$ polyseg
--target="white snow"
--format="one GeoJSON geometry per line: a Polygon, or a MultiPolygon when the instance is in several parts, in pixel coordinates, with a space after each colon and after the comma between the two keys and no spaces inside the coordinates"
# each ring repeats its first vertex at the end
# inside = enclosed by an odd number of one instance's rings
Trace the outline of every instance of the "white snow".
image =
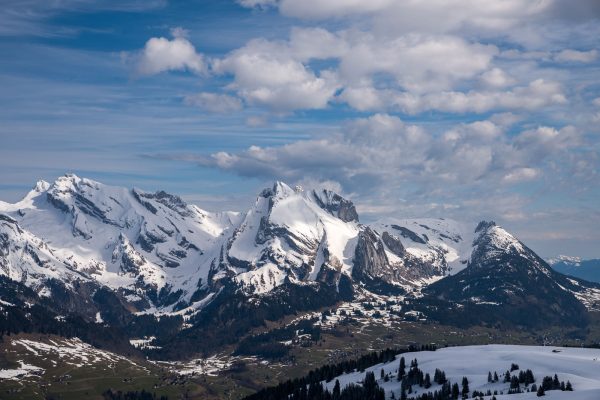
{"type": "MultiPolygon", "coordinates": [[[[562,399],[595,400],[600,398],[600,349],[505,345],[487,345],[443,348],[433,352],[417,352],[400,355],[392,362],[376,365],[365,370],[374,372],[379,384],[386,391],[386,398],[390,398],[392,390],[399,399],[400,385],[396,378],[399,357],[404,356],[408,367],[413,359],[418,359],[419,368],[432,377],[436,368],[445,371],[447,379],[460,385],[464,376],[468,377],[470,389],[485,392],[489,389],[507,392],[509,383],[487,383],[487,372],[497,372],[500,377],[510,368],[512,362],[518,364],[521,370],[531,369],[538,385],[544,377],[558,375],[559,380],[566,382],[570,381],[574,388],[574,392],[546,391],[546,399],[562,399]],[[381,369],[393,375],[389,382],[379,379],[381,369]]],[[[343,387],[351,383],[360,383],[364,378],[365,373],[355,372],[342,375],[337,378],[343,387]]],[[[499,399],[532,399],[537,398],[535,393],[523,393],[495,397],[499,399]]],[[[412,390],[422,394],[425,389],[415,386],[412,390]]],[[[326,385],[331,391],[335,382],[335,378],[326,385]]],[[[439,385],[434,384],[428,391],[439,389],[439,385]]],[[[513,375],[520,371],[513,371],[513,375]]]]}
{"type": "Polygon", "coordinates": [[[240,213],[209,213],[197,207],[175,202],[170,203],[170,198],[150,195],[136,189],[132,190],[109,186],[70,174],[59,178],[52,184],[41,182],[19,202],[14,204],[0,202],[0,213],[14,219],[19,225],[0,220],[0,231],[9,235],[12,247],[7,257],[7,269],[1,269],[0,273],[40,290],[44,294],[43,281],[47,278],[56,278],[68,284],[77,279],[92,279],[112,288],[126,288],[134,292],[137,278],[141,276],[144,282],[159,289],[168,283],[175,290],[182,289],[188,298],[195,291],[199,280],[206,284],[211,261],[223,242],[240,220],[240,213]],[[137,271],[124,271],[120,269],[123,253],[140,262],[137,271]],[[144,250],[139,243],[140,235],[150,235],[159,239],[152,250],[144,250]],[[180,265],[174,267],[165,266],[165,258],[180,265]],[[63,204],[58,207],[50,201],[49,196],[63,204]],[[36,255],[44,267],[35,261],[36,255]]]}
{"type": "Polygon", "coordinates": [[[42,373],[44,370],[41,368],[31,365],[25,363],[19,360],[20,367],[15,369],[0,369],[0,380],[5,379],[21,379],[27,376],[29,376],[42,373]]]}

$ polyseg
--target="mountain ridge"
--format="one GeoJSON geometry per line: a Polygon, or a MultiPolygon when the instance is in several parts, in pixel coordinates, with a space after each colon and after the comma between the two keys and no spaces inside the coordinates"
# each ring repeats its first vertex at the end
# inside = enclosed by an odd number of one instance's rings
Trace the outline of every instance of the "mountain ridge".
{"type": "Polygon", "coordinates": [[[23,200],[14,204],[0,203],[0,273],[37,291],[40,303],[60,294],[69,299],[63,312],[79,314],[90,325],[98,321],[124,329],[136,323],[135,332],[156,335],[157,353],[181,356],[179,347],[202,351],[228,343],[264,321],[370,296],[398,302],[406,315],[413,309],[429,320],[453,324],[498,324],[535,327],[562,322],[585,327],[588,311],[600,310],[600,286],[556,273],[540,257],[504,229],[491,222],[481,222],[477,227],[447,219],[388,219],[369,224],[361,223],[353,202],[328,190],[306,190],[279,182],[261,192],[247,212],[211,213],[163,191],[152,192],[109,186],[68,173],[53,183],[40,181],[23,200]],[[533,318],[521,319],[518,311],[529,307],[536,312],[533,318]],[[452,308],[460,318],[450,319],[441,312],[452,308]],[[165,328],[163,333],[151,328],[152,323],[165,328]]]}

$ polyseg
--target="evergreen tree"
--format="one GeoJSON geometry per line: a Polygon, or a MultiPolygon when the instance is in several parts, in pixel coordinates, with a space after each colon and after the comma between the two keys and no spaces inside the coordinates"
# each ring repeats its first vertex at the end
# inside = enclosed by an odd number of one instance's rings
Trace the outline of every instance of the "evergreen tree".
{"type": "Polygon", "coordinates": [[[406,369],[405,358],[403,357],[401,357],[400,362],[398,373],[398,381],[402,380],[406,373],[406,369]]]}
{"type": "Polygon", "coordinates": [[[488,377],[487,379],[488,383],[491,383],[493,378],[492,379],[492,375],[491,372],[488,372],[488,377]]]}
{"type": "Polygon", "coordinates": [[[499,378],[497,372],[494,372],[493,380],[494,382],[498,382],[499,380],[499,378]]]}
{"type": "Polygon", "coordinates": [[[459,387],[457,383],[454,383],[452,386],[452,398],[456,400],[457,399],[458,399],[460,392],[459,387]]]}
{"type": "Polygon", "coordinates": [[[567,381],[565,389],[567,391],[573,391],[573,389],[572,385],[570,381],[567,381]]]}
{"type": "Polygon", "coordinates": [[[556,374],[555,374],[552,382],[552,386],[554,390],[558,390],[560,387],[560,383],[558,378],[556,374]]]}
{"type": "Polygon", "coordinates": [[[537,397],[545,396],[545,391],[543,387],[544,386],[540,386],[537,391],[537,397]]]}
{"type": "Polygon", "coordinates": [[[506,371],[504,378],[504,383],[506,383],[510,382],[511,378],[511,375],[509,371],[506,371]]]}
{"type": "Polygon", "coordinates": [[[338,379],[336,379],[332,394],[332,398],[335,400],[339,399],[340,397],[341,390],[340,389],[340,383],[338,379]]]}
{"type": "Polygon", "coordinates": [[[467,398],[470,391],[469,386],[469,382],[467,377],[463,377],[462,382],[462,395],[463,399],[465,399],[467,398]]]}
{"type": "Polygon", "coordinates": [[[429,373],[428,372],[425,376],[424,381],[424,387],[427,389],[431,387],[431,381],[429,373]]]}

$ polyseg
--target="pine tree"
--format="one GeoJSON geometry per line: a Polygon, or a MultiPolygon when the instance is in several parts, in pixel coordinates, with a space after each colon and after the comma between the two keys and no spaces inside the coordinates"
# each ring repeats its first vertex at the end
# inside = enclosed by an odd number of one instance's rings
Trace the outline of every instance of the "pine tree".
{"type": "Polygon", "coordinates": [[[567,391],[573,391],[573,389],[572,385],[570,381],[567,381],[565,389],[567,391]]]}
{"type": "Polygon", "coordinates": [[[537,391],[537,397],[545,396],[545,392],[543,386],[540,386],[537,391]]]}
{"type": "Polygon", "coordinates": [[[406,369],[405,358],[403,357],[401,357],[400,362],[398,373],[398,381],[402,380],[406,373],[406,369]]]}
{"type": "Polygon", "coordinates": [[[560,387],[560,383],[558,378],[556,374],[555,374],[553,379],[552,384],[554,390],[558,390],[560,387]]]}
{"type": "Polygon", "coordinates": [[[504,383],[506,383],[510,382],[511,378],[511,375],[509,371],[506,371],[504,379],[504,383]]]}
{"type": "Polygon", "coordinates": [[[462,395],[463,399],[465,399],[467,398],[470,391],[469,386],[469,382],[467,377],[463,377],[462,382],[462,395]]]}
{"type": "Polygon", "coordinates": [[[427,389],[431,387],[431,381],[429,373],[426,373],[424,380],[424,387],[427,389]]]}
{"type": "Polygon", "coordinates": [[[457,399],[458,399],[460,392],[459,387],[457,383],[454,383],[452,386],[452,398],[456,400],[457,399]]]}
{"type": "Polygon", "coordinates": [[[339,399],[341,390],[340,389],[340,383],[338,379],[336,379],[332,394],[332,398],[335,400],[339,399]]]}
{"type": "Polygon", "coordinates": [[[499,380],[499,378],[497,373],[495,370],[493,380],[494,382],[498,382],[499,380]]]}
{"type": "Polygon", "coordinates": [[[488,372],[488,377],[487,379],[488,383],[491,383],[493,378],[492,379],[492,375],[491,372],[488,372]]]}

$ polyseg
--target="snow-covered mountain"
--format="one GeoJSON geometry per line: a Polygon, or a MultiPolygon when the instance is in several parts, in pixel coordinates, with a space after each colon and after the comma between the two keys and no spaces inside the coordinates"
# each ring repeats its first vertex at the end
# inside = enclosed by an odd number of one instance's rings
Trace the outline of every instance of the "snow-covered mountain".
{"type": "Polygon", "coordinates": [[[568,321],[576,325],[585,324],[586,309],[595,310],[600,306],[600,286],[569,278],[552,270],[548,264],[506,230],[492,222],[481,222],[476,228],[471,255],[466,268],[455,275],[435,283],[425,289],[424,294],[434,302],[433,310],[440,310],[440,301],[446,303],[445,308],[451,307],[453,311],[437,315],[441,319],[448,318],[463,319],[466,324],[475,324],[485,321],[490,324],[513,323],[525,326],[539,326],[550,323],[562,324],[568,321]]]}
{"type": "Polygon", "coordinates": [[[285,281],[300,284],[314,282],[337,284],[342,274],[386,283],[406,289],[426,284],[464,267],[470,250],[468,229],[453,221],[427,219],[380,222],[372,226],[360,225],[355,207],[351,202],[330,191],[294,189],[280,182],[261,192],[253,206],[246,212],[210,213],[162,191],[154,193],[109,186],[70,174],[61,177],[51,184],[41,181],[17,204],[0,203],[2,252],[1,261],[2,273],[50,295],[44,282],[53,277],[69,286],[75,280],[92,281],[120,292],[140,309],[172,310],[175,303],[188,304],[196,292],[209,293],[218,289],[224,282],[237,283],[251,294],[267,293],[285,281]]]}
{"type": "MultiPolygon", "coordinates": [[[[550,270],[545,262],[508,232],[492,223],[482,223],[475,229],[466,224],[446,219],[391,219],[363,225],[352,202],[329,190],[305,190],[279,182],[261,192],[247,212],[212,213],[186,203],[179,197],[160,191],[154,193],[106,185],[70,174],[59,178],[52,184],[41,181],[21,201],[14,204],[0,202],[0,274],[33,288],[41,296],[52,297],[55,291],[69,291],[97,302],[96,292],[101,289],[113,294],[119,300],[110,300],[119,310],[114,319],[125,321],[124,313],[184,316],[191,326],[201,326],[207,319],[189,319],[203,310],[219,320],[223,318],[218,309],[233,301],[257,305],[278,302],[286,309],[273,315],[293,312],[300,299],[289,299],[301,292],[303,307],[318,307],[322,298],[329,305],[358,291],[368,291],[382,295],[410,294],[414,298],[443,298],[457,303],[506,304],[517,298],[527,303],[527,295],[556,296],[564,301],[566,311],[582,311],[582,303],[590,309],[599,308],[600,290],[595,286],[565,277],[550,270]]],[[[101,317],[103,303],[89,309],[86,318],[101,317]]]]}
{"type": "Polygon", "coordinates": [[[0,203],[0,241],[3,250],[0,256],[1,273],[44,292],[47,278],[56,278],[68,286],[75,280],[92,281],[115,290],[122,291],[128,300],[142,307],[170,305],[174,298],[189,298],[208,277],[210,262],[214,257],[213,253],[239,222],[239,213],[208,213],[193,205],[188,205],[179,198],[161,191],[152,193],[109,186],[70,174],[59,178],[52,184],[41,181],[17,204],[0,203]],[[177,297],[168,298],[168,293],[180,293],[177,297]]]}
{"type": "Polygon", "coordinates": [[[600,283],[600,259],[582,259],[581,257],[577,257],[560,255],[560,256],[553,258],[547,260],[548,264],[555,270],[563,274],[586,280],[588,281],[600,283]]]}

